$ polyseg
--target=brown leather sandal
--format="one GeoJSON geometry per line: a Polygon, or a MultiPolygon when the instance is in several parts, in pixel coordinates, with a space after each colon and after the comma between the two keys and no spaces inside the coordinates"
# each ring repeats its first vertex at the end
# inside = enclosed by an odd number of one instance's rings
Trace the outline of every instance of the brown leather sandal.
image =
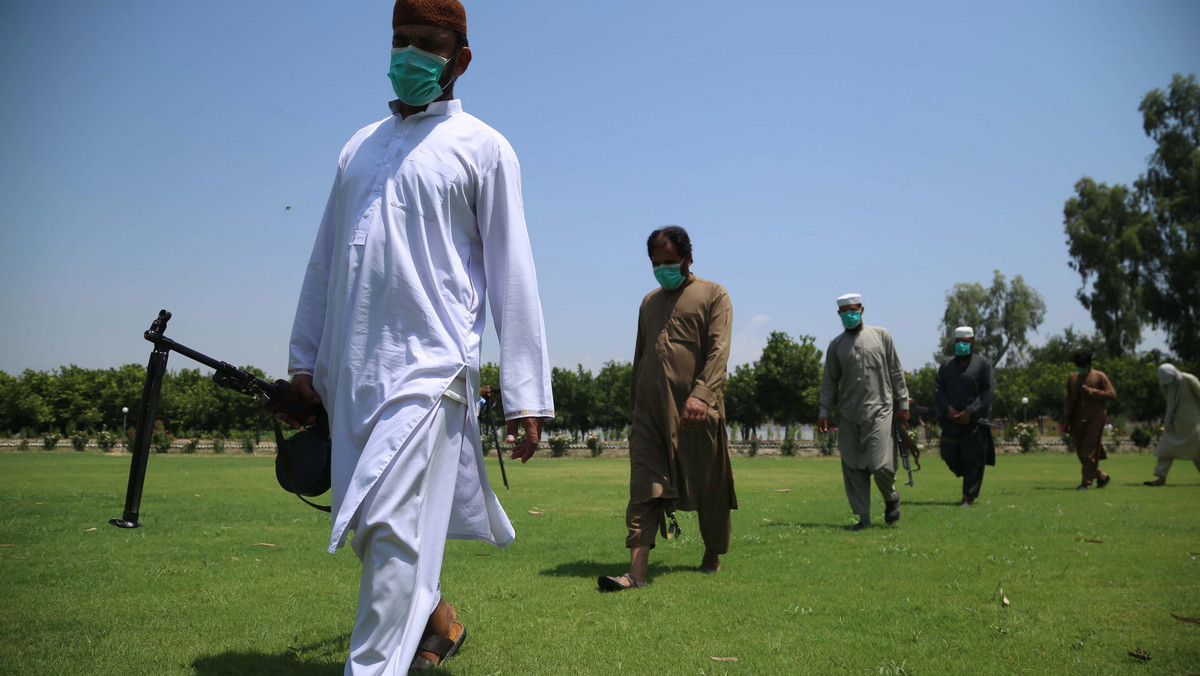
{"type": "Polygon", "coordinates": [[[452,624],[449,637],[431,633],[423,637],[418,647],[418,653],[414,658],[410,667],[410,671],[418,671],[430,669],[443,663],[454,656],[460,648],[466,637],[465,627],[459,622],[456,621],[452,624]],[[434,662],[421,655],[421,651],[432,653],[438,657],[438,661],[434,662]]]}

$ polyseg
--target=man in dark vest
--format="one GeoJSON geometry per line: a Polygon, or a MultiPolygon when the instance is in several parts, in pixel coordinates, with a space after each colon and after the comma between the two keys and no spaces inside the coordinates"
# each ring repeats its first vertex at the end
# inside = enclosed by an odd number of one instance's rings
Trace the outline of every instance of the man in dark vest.
{"type": "Polygon", "coordinates": [[[952,472],[963,480],[961,506],[970,506],[979,495],[984,475],[984,465],[995,465],[995,452],[990,428],[978,422],[988,417],[994,394],[993,367],[987,359],[974,351],[974,332],[972,327],[962,326],[954,330],[954,356],[946,360],[939,369],[935,382],[935,397],[941,423],[941,456],[952,472]]]}

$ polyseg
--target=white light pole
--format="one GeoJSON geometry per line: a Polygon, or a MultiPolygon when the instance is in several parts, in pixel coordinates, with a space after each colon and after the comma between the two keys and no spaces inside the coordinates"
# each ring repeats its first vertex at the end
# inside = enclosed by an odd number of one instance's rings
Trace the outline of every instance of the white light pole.
{"type": "Polygon", "coordinates": [[[127,415],[129,411],[129,407],[122,407],[123,419],[123,433],[122,437],[124,446],[126,451],[128,451],[127,432],[127,415]]]}
{"type": "Polygon", "coordinates": [[[1027,424],[1027,405],[1029,401],[1028,397],[1022,397],[1021,402],[1023,406],[1023,422],[1027,424]]]}

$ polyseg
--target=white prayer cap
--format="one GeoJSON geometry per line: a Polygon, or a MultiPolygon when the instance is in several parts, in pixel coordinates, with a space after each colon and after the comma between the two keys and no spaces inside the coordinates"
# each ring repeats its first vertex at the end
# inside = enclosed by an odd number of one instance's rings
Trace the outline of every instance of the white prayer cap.
{"type": "Polygon", "coordinates": [[[839,308],[850,305],[861,304],[862,302],[862,298],[861,294],[853,293],[848,293],[837,298],[837,304],[839,308]]]}
{"type": "Polygon", "coordinates": [[[974,338],[974,333],[973,328],[969,326],[961,326],[954,329],[954,338],[958,339],[961,338],[974,338]]]}
{"type": "Polygon", "coordinates": [[[1173,365],[1169,364],[1164,364],[1158,367],[1157,373],[1160,384],[1165,385],[1169,384],[1179,379],[1180,373],[1179,369],[1173,365]]]}

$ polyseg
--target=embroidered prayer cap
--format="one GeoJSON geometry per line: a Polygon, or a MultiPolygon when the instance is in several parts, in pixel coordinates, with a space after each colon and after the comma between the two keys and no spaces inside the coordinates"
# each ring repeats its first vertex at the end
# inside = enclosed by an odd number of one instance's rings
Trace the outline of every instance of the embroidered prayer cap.
{"type": "Polygon", "coordinates": [[[1180,370],[1172,364],[1163,364],[1158,367],[1157,374],[1160,384],[1165,385],[1169,384],[1179,379],[1180,374],[1180,370]]]}
{"type": "Polygon", "coordinates": [[[467,32],[467,25],[465,9],[459,0],[397,0],[394,6],[392,24],[394,29],[401,25],[431,25],[457,32],[465,36],[467,32]]]}
{"type": "Polygon", "coordinates": [[[954,338],[958,339],[961,338],[974,338],[974,333],[973,328],[969,326],[961,326],[954,329],[954,338]]]}
{"type": "Polygon", "coordinates": [[[848,293],[837,298],[837,304],[839,308],[850,305],[861,304],[862,302],[862,298],[861,294],[853,293],[848,293]]]}

